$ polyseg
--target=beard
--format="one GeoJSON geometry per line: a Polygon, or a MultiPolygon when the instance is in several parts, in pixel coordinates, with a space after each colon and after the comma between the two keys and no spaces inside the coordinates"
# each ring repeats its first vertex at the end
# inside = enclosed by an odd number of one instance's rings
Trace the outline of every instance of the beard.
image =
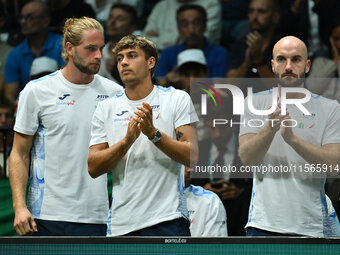
{"type": "Polygon", "coordinates": [[[304,84],[305,78],[305,68],[304,71],[297,75],[290,73],[284,73],[280,78],[280,75],[276,72],[274,72],[275,77],[277,80],[278,84],[282,87],[301,87],[302,84],[304,84]],[[291,75],[289,79],[284,79],[285,75],[286,77],[287,75],[291,75]]]}
{"type": "Polygon", "coordinates": [[[78,55],[77,51],[75,51],[75,54],[73,58],[73,62],[74,64],[78,69],[80,71],[83,73],[91,75],[97,74],[99,71],[100,65],[100,61],[98,67],[94,69],[90,69],[87,65],[85,61],[78,55]]]}

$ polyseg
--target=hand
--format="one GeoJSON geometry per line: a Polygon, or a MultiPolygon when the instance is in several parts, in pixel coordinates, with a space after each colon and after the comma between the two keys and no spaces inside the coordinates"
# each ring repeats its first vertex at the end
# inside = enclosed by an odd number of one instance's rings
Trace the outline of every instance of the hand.
{"type": "MultiPolygon", "coordinates": [[[[282,121],[287,117],[288,111],[286,115],[281,115],[281,105],[278,101],[276,110],[272,113],[268,115],[268,120],[269,120],[268,124],[271,131],[276,133],[280,128],[281,126],[282,121]]],[[[279,102],[279,97],[278,100],[279,102]]]]}
{"type": "Polygon", "coordinates": [[[166,74],[165,78],[168,82],[175,83],[181,82],[182,78],[183,75],[182,75],[178,72],[175,70],[174,70],[170,71],[170,72],[166,74]]]}
{"type": "Polygon", "coordinates": [[[131,119],[128,125],[127,133],[126,134],[125,138],[129,144],[131,144],[135,142],[135,141],[139,136],[141,132],[141,130],[139,124],[135,119],[131,119]]]}
{"type": "Polygon", "coordinates": [[[281,128],[281,135],[287,144],[291,144],[293,141],[295,137],[291,125],[292,127],[292,121],[290,120],[291,118],[288,112],[285,118],[283,118],[288,120],[289,121],[285,121],[285,126],[282,125],[281,128]]]}
{"type": "Polygon", "coordinates": [[[223,184],[222,188],[213,188],[210,183],[208,183],[203,187],[207,190],[209,190],[215,193],[219,196],[221,200],[235,199],[239,197],[239,195],[245,190],[239,188],[231,182],[226,180],[221,180],[218,182],[223,184]]]}
{"type": "Polygon", "coordinates": [[[245,55],[245,61],[249,66],[251,63],[251,52],[249,46],[246,50],[245,55]]]}
{"type": "Polygon", "coordinates": [[[135,121],[139,123],[140,128],[143,134],[147,136],[150,139],[152,139],[156,130],[157,129],[153,126],[152,109],[152,108],[148,103],[144,102],[141,104],[144,106],[138,106],[137,109],[140,110],[135,112],[136,116],[134,117],[135,121]]]}
{"type": "Polygon", "coordinates": [[[250,55],[255,64],[260,63],[263,61],[262,47],[263,43],[263,38],[260,34],[259,32],[255,31],[256,32],[252,32],[247,35],[246,42],[250,52],[250,55]]]}
{"type": "Polygon", "coordinates": [[[38,232],[37,226],[31,214],[28,210],[29,209],[25,208],[21,210],[15,212],[14,227],[16,231],[20,236],[29,235],[33,233],[34,232],[38,232]]]}
{"type": "Polygon", "coordinates": [[[333,39],[331,35],[329,39],[330,43],[332,56],[332,59],[336,61],[336,62],[340,60],[340,56],[339,51],[336,47],[333,39]]]}
{"type": "Polygon", "coordinates": [[[167,86],[170,84],[173,86],[174,86],[183,90],[189,91],[190,89],[190,77],[184,75],[179,72],[176,69],[171,71],[165,76],[165,83],[162,85],[167,86]]]}
{"type": "Polygon", "coordinates": [[[292,12],[297,15],[298,14],[299,14],[301,8],[301,4],[307,0],[295,0],[291,8],[292,12]]]}

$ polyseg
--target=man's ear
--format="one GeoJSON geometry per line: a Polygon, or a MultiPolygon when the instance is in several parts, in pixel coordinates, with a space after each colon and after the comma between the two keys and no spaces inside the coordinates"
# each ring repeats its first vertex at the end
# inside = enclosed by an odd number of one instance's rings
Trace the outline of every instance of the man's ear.
{"type": "Polygon", "coordinates": [[[151,56],[147,61],[149,70],[150,70],[155,67],[156,61],[155,57],[151,56]]]}
{"type": "Polygon", "coordinates": [[[272,71],[275,72],[274,64],[274,60],[272,58],[271,63],[272,71]]]}
{"type": "Polygon", "coordinates": [[[310,69],[311,65],[311,60],[308,59],[306,63],[306,69],[305,73],[308,73],[310,69]]]}
{"type": "Polygon", "coordinates": [[[72,43],[68,42],[66,42],[65,45],[65,49],[68,54],[68,55],[73,57],[73,51],[74,47],[72,43]]]}

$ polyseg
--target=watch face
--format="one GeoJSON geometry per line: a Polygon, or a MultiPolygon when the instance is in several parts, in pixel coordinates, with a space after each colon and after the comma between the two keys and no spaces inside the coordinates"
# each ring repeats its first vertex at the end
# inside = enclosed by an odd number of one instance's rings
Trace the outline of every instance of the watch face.
{"type": "Polygon", "coordinates": [[[157,130],[154,135],[154,137],[150,140],[155,143],[156,142],[157,142],[161,139],[162,135],[160,131],[158,130],[157,130]]]}

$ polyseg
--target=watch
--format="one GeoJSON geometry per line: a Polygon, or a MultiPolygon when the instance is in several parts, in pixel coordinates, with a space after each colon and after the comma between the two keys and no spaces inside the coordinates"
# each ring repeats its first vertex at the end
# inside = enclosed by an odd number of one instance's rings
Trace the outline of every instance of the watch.
{"type": "Polygon", "coordinates": [[[158,140],[159,142],[162,136],[161,132],[157,129],[154,134],[154,136],[150,139],[148,139],[154,143],[158,142],[158,140]]]}

